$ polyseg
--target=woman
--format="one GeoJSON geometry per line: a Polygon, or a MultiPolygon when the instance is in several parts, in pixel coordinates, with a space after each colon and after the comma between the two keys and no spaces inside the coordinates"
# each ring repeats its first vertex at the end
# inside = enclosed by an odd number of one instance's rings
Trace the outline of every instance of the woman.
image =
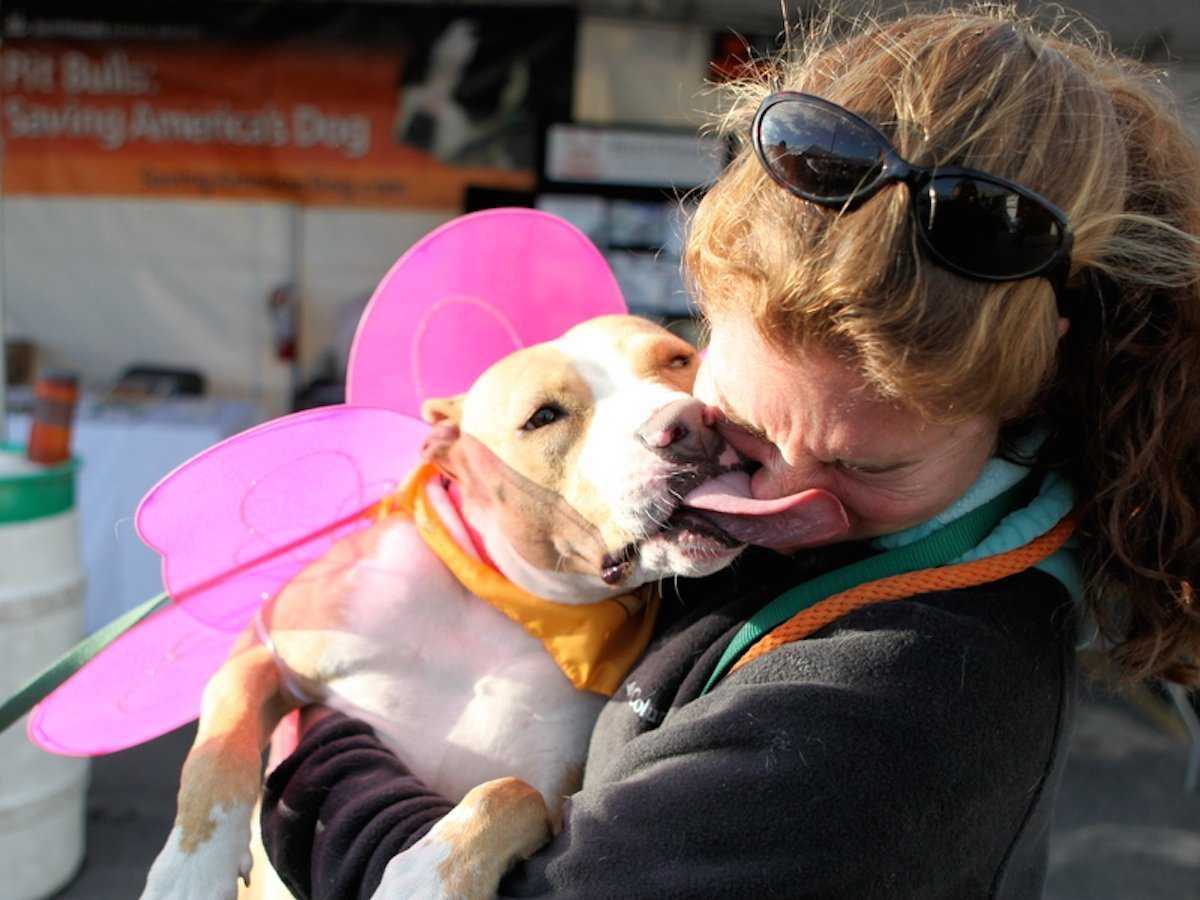
{"type": "MultiPolygon", "coordinates": [[[[713,335],[696,393],[725,413],[727,437],[759,464],[742,507],[818,487],[840,499],[848,522],[839,545],[811,553],[753,551],[729,572],[693,585],[597,724],[582,792],[573,797],[561,835],[502,882],[500,896],[1033,897],[1041,891],[1052,802],[1062,769],[1076,676],[1077,613],[1091,619],[1124,677],[1195,680],[1200,618],[1193,589],[1200,560],[1200,153],[1154,81],[1136,65],[990,8],[869,23],[842,40],[811,34],[791,57],[736,86],[724,129],[742,143],[734,161],[698,207],[685,263],[713,335]],[[1073,544],[1008,577],[864,607],[738,666],[744,625],[781,592],[833,566],[941,541],[947,529],[991,515],[987,529],[938,563],[995,557],[1077,522],[1073,544]]],[[[263,832],[274,862],[303,896],[371,896],[388,862],[450,808],[414,781],[361,724],[336,716],[319,722],[269,780],[263,832]]]]}

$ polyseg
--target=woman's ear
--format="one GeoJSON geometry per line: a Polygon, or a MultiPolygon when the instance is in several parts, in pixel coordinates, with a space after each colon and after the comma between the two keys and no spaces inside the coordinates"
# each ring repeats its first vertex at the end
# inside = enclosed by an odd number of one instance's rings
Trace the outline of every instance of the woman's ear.
{"type": "Polygon", "coordinates": [[[427,423],[433,425],[447,425],[456,427],[460,424],[464,395],[461,394],[453,397],[443,398],[431,398],[424,401],[421,407],[421,417],[427,423]]]}
{"type": "Polygon", "coordinates": [[[1057,323],[1058,338],[1060,339],[1066,335],[1070,327],[1070,319],[1063,317],[1059,317],[1057,323]]]}

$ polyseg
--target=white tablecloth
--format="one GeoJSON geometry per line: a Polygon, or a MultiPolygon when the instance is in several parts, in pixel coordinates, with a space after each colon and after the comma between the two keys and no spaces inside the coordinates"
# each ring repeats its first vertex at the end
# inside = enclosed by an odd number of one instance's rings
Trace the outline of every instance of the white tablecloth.
{"type": "MultiPolygon", "coordinates": [[[[73,431],[73,453],[81,460],[76,499],[79,514],[83,557],[88,581],[85,597],[85,627],[90,632],[162,590],[159,556],[141,543],[133,528],[133,517],[141,497],[163,476],[199,451],[260,421],[262,416],[255,404],[209,398],[164,400],[143,407],[115,406],[86,397],[80,404],[73,431]]],[[[25,444],[30,426],[28,413],[13,412],[8,415],[8,441],[25,444]]]]}

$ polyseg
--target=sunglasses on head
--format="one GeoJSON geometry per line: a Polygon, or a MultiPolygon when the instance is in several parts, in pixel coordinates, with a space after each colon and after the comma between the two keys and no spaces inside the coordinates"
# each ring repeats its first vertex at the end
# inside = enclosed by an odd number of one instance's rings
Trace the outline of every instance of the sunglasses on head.
{"type": "Polygon", "coordinates": [[[998,282],[1044,276],[1051,281],[1061,305],[1073,238],[1065,215],[1044,197],[1012,181],[981,171],[958,167],[924,167],[905,161],[879,129],[837,104],[804,93],[780,92],[768,96],[759,107],[752,126],[752,144],[760,162],[775,181],[796,196],[828,208],[852,211],[889,184],[902,181],[910,191],[912,217],[922,245],[936,264],[970,279],[998,282]]]}

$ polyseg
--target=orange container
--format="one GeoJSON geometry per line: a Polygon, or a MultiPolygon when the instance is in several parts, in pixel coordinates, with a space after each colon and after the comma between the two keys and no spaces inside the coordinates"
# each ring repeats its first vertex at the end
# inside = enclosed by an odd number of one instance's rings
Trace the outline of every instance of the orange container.
{"type": "Polygon", "coordinates": [[[64,462],[70,458],[70,444],[73,420],[78,397],[78,384],[76,376],[70,373],[57,372],[44,374],[35,381],[33,417],[27,449],[27,458],[37,463],[50,465],[64,462]]]}

